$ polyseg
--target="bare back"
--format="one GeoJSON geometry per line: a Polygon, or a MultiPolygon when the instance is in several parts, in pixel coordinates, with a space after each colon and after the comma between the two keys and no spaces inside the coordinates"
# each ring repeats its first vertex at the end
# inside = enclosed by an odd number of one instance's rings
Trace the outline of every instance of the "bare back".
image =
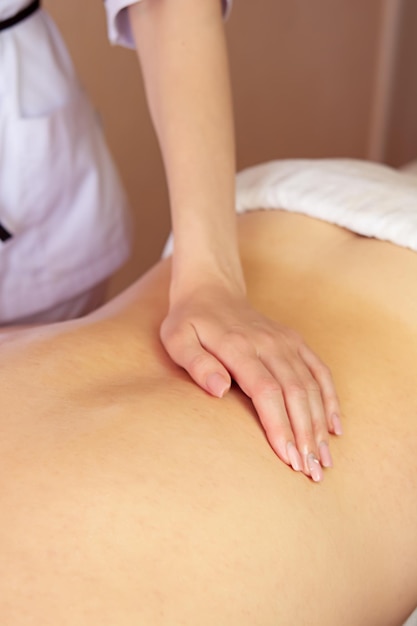
{"type": "Polygon", "coordinates": [[[270,626],[300,624],[315,626],[379,626],[400,624],[417,602],[417,396],[414,385],[417,362],[417,255],[392,245],[357,237],[334,226],[300,216],[265,211],[241,218],[241,246],[251,299],[264,313],[297,329],[332,369],[343,408],[345,436],[331,443],[335,466],[318,486],[282,464],[269,447],[248,399],[235,388],[222,401],[209,397],[171,363],[158,342],[158,328],[165,311],[169,263],[159,265],[127,293],[87,319],[30,332],[20,340],[3,343],[0,358],[3,403],[0,418],[0,551],[3,557],[0,590],[0,622],[9,626],[166,625],[270,626]]]}

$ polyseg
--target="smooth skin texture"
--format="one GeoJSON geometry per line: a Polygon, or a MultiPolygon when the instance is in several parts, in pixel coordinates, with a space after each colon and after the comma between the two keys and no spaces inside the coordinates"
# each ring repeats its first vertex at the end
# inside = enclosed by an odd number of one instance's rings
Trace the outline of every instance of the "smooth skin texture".
{"type": "Polygon", "coordinates": [[[215,396],[223,396],[230,387],[232,377],[252,400],[272,447],[282,460],[318,480],[322,478],[322,466],[330,466],[329,432],[341,432],[340,409],[330,370],[295,331],[258,313],[248,300],[238,251],[235,209],[235,155],[232,108],[224,28],[219,0],[143,0],[128,9],[140,61],[150,110],[163,155],[168,183],[175,245],[168,314],[161,325],[161,340],[171,358],[185,369],[197,384],[215,396]]]}
{"type": "Polygon", "coordinates": [[[334,468],[319,485],[280,462],[268,443],[250,402],[236,386],[221,402],[200,390],[166,355],[158,339],[159,326],[166,313],[170,263],[161,263],[120,298],[85,319],[33,330],[1,335],[0,367],[2,394],[0,421],[0,548],[2,563],[0,591],[0,622],[9,626],[90,626],[95,623],[105,626],[289,626],[399,626],[417,603],[417,403],[415,377],[417,361],[417,254],[393,245],[363,238],[317,220],[272,211],[243,216],[241,220],[241,250],[250,299],[263,314],[290,324],[324,355],[334,372],[344,411],[345,435],[332,441],[334,468]]]}

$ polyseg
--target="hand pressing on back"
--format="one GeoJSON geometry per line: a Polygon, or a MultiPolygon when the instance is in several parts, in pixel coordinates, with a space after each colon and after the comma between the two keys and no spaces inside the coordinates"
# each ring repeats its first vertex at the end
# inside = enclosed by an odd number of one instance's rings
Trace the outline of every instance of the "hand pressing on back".
{"type": "Polygon", "coordinates": [[[323,479],[322,467],[332,467],[332,461],[329,446],[329,433],[341,434],[340,409],[332,377],[328,368],[295,331],[267,318],[252,308],[245,296],[232,293],[223,286],[204,284],[182,298],[172,302],[168,314],[161,327],[161,339],[172,360],[184,368],[199,386],[214,396],[221,397],[227,392],[233,379],[251,400],[271,446],[281,460],[297,471],[302,471],[317,482],[323,479]]]}

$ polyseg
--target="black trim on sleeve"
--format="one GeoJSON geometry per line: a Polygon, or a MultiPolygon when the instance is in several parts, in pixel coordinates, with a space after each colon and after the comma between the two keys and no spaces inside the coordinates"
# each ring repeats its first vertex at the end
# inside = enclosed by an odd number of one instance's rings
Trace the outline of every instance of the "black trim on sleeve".
{"type": "Polygon", "coordinates": [[[12,238],[13,235],[0,223],[0,240],[4,242],[12,238]]]}
{"type": "Polygon", "coordinates": [[[0,21],[0,31],[5,30],[14,26],[24,20],[30,16],[35,12],[40,9],[41,4],[40,0],[35,0],[13,16],[2,21],[0,21]]]}

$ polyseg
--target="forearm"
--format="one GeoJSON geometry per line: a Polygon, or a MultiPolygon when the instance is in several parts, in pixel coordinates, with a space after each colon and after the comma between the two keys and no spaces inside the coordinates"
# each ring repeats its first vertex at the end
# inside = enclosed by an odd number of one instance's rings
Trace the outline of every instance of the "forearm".
{"type": "Polygon", "coordinates": [[[329,445],[329,432],[338,432],[340,409],[330,372],[297,333],[255,311],[244,296],[245,286],[238,252],[234,203],[235,166],[232,109],[225,42],[219,0],[143,0],[130,8],[130,18],[142,67],[149,104],[162,151],[168,180],[175,240],[169,311],[160,328],[161,341],[174,362],[186,370],[197,384],[213,396],[221,397],[228,391],[232,378],[252,401],[271,446],[282,461],[318,482],[323,479],[323,467],[332,467],[329,445]]]}
{"type": "Polygon", "coordinates": [[[243,289],[243,282],[237,248],[236,225],[234,202],[235,155],[232,110],[226,47],[221,12],[221,3],[215,0],[144,0],[130,8],[130,17],[140,59],[151,113],[161,147],[168,180],[175,243],[173,283],[177,285],[201,280],[201,273],[221,275],[243,289]]]}

